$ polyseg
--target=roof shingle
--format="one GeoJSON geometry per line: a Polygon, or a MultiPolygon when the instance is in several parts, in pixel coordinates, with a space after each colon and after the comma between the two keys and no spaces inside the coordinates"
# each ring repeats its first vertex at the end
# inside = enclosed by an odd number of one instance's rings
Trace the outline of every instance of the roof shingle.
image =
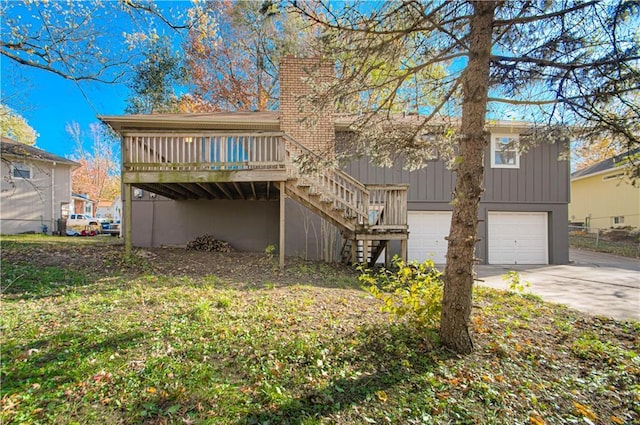
{"type": "Polygon", "coordinates": [[[614,157],[609,158],[599,162],[580,170],[576,171],[571,174],[571,179],[574,179],[606,171],[620,166],[626,159],[630,157],[634,157],[640,154],[640,148],[633,149],[635,150],[625,152],[614,157]]]}
{"type": "Polygon", "coordinates": [[[19,158],[41,160],[41,161],[54,162],[66,164],[73,166],[80,166],[77,162],[55,155],[30,145],[26,145],[15,141],[5,137],[1,137],[1,152],[2,156],[8,155],[19,158]]]}

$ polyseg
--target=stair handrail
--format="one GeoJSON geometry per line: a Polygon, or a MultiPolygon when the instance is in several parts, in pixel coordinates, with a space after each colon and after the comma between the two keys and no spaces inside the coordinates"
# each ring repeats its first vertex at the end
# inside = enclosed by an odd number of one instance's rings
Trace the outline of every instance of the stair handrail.
{"type": "MultiPolygon", "coordinates": [[[[314,180],[325,188],[329,189],[331,197],[336,201],[349,209],[355,212],[358,224],[368,225],[369,221],[369,201],[370,195],[369,191],[364,184],[342,170],[332,168],[321,172],[321,177],[302,174],[296,169],[296,177],[302,176],[314,180]],[[327,185],[322,182],[322,177],[327,178],[339,185],[343,187],[345,186],[334,177],[337,176],[344,181],[349,183],[357,193],[353,195],[359,194],[360,202],[358,202],[358,196],[356,196],[356,203],[351,202],[335,190],[332,190],[332,185],[327,185]]],[[[312,151],[289,135],[285,134],[282,136],[287,142],[295,147],[304,155],[309,155],[313,158],[319,161],[323,159],[320,155],[312,151]]],[[[287,144],[287,153],[290,153],[289,149],[287,144]]]]}
{"type": "MultiPolygon", "coordinates": [[[[285,133],[281,133],[283,134],[283,138],[297,147],[305,153],[313,156],[319,160],[323,160],[323,157],[302,144],[292,137],[285,133]]],[[[335,172],[348,181],[359,188],[363,192],[368,192],[366,186],[361,182],[352,176],[342,170],[335,168],[330,169],[335,172]]]]}

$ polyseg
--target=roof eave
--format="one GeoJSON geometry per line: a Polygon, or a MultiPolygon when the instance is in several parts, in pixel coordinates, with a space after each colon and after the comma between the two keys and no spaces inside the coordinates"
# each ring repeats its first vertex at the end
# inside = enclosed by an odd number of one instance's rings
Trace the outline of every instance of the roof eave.
{"type": "Polygon", "coordinates": [[[227,129],[258,130],[279,131],[279,119],[248,119],[244,120],[214,119],[204,117],[201,119],[188,119],[172,117],[155,116],[151,115],[142,117],[138,116],[98,116],[99,119],[120,134],[142,130],[171,130],[175,131],[186,130],[223,130],[227,129]]]}
{"type": "Polygon", "coordinates": [[[626,170],[626,166],[615,166],[606,169],[576,177],[571,177],[571,182],[577,181],[591,177],[594,177],[602,175],[613,172],[621,171],[625,171],[626,170]]]}
{"type": "Polygon", "coordinates": [[[23,155],[19,155],[9,152],[3,152],[2,155],[4,157],[9,157],[18,160],[26,161],[26,160],[60,164],[67,165],[73,168],[77,168],[81,166],[78,162],[64,158],[47,158],[36,156],[23,155]]]}

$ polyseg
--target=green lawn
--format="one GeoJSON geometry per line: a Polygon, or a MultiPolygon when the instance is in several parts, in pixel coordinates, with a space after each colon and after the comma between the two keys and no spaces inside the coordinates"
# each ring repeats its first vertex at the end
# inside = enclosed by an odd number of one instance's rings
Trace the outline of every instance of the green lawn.
{"type": "Polygon", "coordinates": [[[590,317],[528,296],[485,289],[476,289],[472,321],[476,350],[471,356],[459,357],[439,347],[436,331],[420,333],[405,323],[395,323],[379,311],[379,303],[359,287],[353,274],[346,273],[338,279],[331,270],[319,269],[338,284],[308,284],[303,276],[294,284],[285,272],[280,280],[252,285],[215,275],[160,274],[155,269],[153,257],[122,258],[116,238],[46,238],[40,237],[2,237],[1,368],[2,423],[89,423],[334,424],[393,423],[411,424],[478,423],[484,424],[635,423],[640,422],[640,324],[590,317]],[[56,266],[55,259],[76,256],[83,269],[68,260],[56,266]],[[121,257],[104,256],[108,248],[121,257]],[[89,257],[97,266],[87,268],[89,257]]]}

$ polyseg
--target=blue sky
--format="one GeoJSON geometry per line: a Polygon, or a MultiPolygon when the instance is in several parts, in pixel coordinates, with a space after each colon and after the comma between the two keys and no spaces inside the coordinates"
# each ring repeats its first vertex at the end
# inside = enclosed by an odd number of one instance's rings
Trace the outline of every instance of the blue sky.
{"type": "Polygon", "coordinates": [[[27,121],[39,134],[36,143],[37,147],[61,156],[68,156],[73,153],[75,145],[65,130],[66,123],[78,122],[83,130],[88,131],[90,123],[98,121],[96,115],[122,114],[126,106],[125,102],[129,91],[123,83],[112,84],[79,82],[89,101],[87,101],[76,83],[45,71],[24,67],[19,69],[7,59],[3,57],[0,59],[3,103],[6,99],[7,104],[23,116],[27,121]]]}
{"type": "MultiPolygon", "coordinates": [[[[113,84],[83,81],[77,83],[46,71],[19,65],[4,56],[0,56],[0,85],[2,102],[24,117],[39,135],[35,146],[66,158],[74,153],[75,145],[65,130],[67,123],[78,122],[84,132],[89,132],[89,124],[98,122],[97,115],[115,115],[124,113],[129,90],[126,86],[127,78],[122,78],[113,84]]],[[[167,34],[177,36],[175,32],[147,13],[127,15],[114,0],[91,12],[96,36],[96,46],[112,58],[122,57],[130,53],[125,42],[124,33],[142,32],[146,34],[153,27],[159,35],[167,34]]],[[[91,3],[58,3],[51,7],[36,3],[28,6],[21,2],[9,3],[7,16],[2,17],[9,28],[12,19],[20,30],[36,33],[43,28],[41,14],[47,11],[53,14],[51,21],[55,25],[66,25],[64,12],[68,7],[82,4],[83,11],[91,10],[91,3]]],[[[157,1],[157,5],[163,12],[171,10],[182,12],[192,4],[188,1],[157,1]]],[[[125,71],[132,71],[132,65],[128,64],[125,71]]],[[[183,16],[174,18],[178,24],[183,16]]],[[[91,48],[92,44],[88,44],[82,47],[91,48]]]]}

